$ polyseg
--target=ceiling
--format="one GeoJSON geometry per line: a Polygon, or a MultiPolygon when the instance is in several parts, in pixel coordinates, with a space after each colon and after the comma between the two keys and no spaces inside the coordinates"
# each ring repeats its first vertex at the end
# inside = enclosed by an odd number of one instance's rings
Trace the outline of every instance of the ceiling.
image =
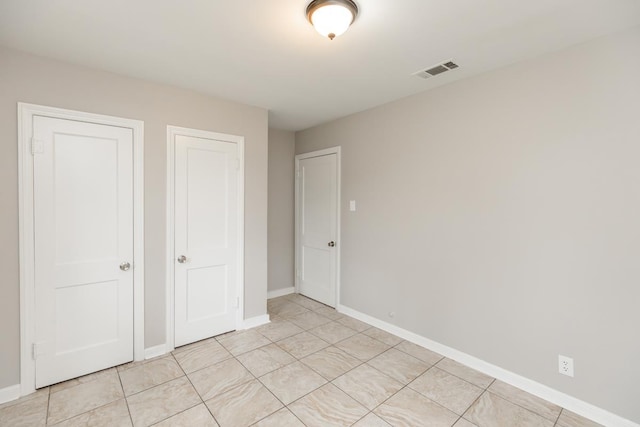
{"type": "Polygon", "coordinates": [[[331,41],[318,35],[306,20],[305,9],[309,0],[1,0],[0,5],[0,45],[95,68],[177,86],[268,109],[270,127],[300,130],[464,78],[640,24],[640,0],[356,0],[361,12],[349,32],[331,41]],[[416,78],[412,73],[453,58],[461,68],[427,80],[416,78]]]}

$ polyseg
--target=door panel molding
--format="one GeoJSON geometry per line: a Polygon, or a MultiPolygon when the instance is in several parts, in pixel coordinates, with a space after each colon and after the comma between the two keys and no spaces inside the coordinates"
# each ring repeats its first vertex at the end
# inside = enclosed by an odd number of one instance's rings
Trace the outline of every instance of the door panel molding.
{"type": "Polygon", "coordinates": [[[39,116],[127,128],[133,131],[133,231],[134,251],[133,258],[134,302],[133,306],[134,328],[134,360],[144,360],[144,168],[144,125],[142,121],[77,111],[25,103],[18,103],[18,135],[19,199],[20,291],[20,354],[21,366],[20,370],[21,392],[22,397],[35,391],[35,361],[33,357],[35,332],[35,294],[34,186],[34,164],[32,150],[38,151],[38,143],[33,143],[33,118],[39,116]]]}
{"type": "Polygon", "coordinates": [[[244,190],[244,166],[245,160],[244,137],[169,125],[167,129],[167,172],[166,237],[167,241],[166,252],[166,351],[169,352],[175,349],[175,262],[174,258],[175,248],[175,213],[174,209],[175,199],[175,142],[177,136],[184,136],[228,142],[236,144],[239,157],[237,189],[237,249],[236,292],[239,308],[236,315],[236,329],[241,329],[244,321],[244,190]]]}
{"type": "Polygon", "coordinates": [[[301,240],[302,232],[301,234],[300,189],[300,163],[302,160],[329,155],[335,154],[336,158],[336,228],[336,235],[337,243],[335,247],[336,264],[335,273],[335,281],[336,285],[335,294],[335,306],[340,307],[341,271],[341,147],[338,146],[301,154],[295,155],[295,203],[295,270],[294,274],[295,282],[295,293],[300,291],[300,270],[302,243],[301,240]]]}

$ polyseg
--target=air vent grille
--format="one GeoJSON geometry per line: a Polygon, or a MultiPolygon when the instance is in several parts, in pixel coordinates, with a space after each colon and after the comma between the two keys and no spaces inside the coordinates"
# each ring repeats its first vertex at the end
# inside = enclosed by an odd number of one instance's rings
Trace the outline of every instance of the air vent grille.
{"type": "Polygon", "coordinates": [[[440,74],[444,72],[449,71],[449,69],[442,65],[438,65],[438,66],[426,70],[426,73],[431,74],[429,75],[434,76],[440,74]]]}
{"type": "Polygon", "coordinates": [[[460,67],[451,60],[448,60],[424,70],[419,71],[413,74],[414,75],[424,79],[427,79],[449,71],[460,67]]]}

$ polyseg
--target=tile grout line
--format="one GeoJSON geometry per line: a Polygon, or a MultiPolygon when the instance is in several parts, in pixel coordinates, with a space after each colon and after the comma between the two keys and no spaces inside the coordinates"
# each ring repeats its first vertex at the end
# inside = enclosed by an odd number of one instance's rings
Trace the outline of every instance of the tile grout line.
{"type": "MultiPolygon", "coordinates": [[[[402,386],[397,392],[396,392],[391,395],[373,409],[371,411],[375,415],[379,417],[385,421],[385,422],[390,423],[385,418],[374,413],[375,409],[377,409],[384,404],[389,400],[398,394],[403,390],[408,388],[410,390],[416,393],[425,398],[431,402],[450,412],[459,417],[453,425],[460,420],[458,419],[463,418],[448,408],[445,407],[441,404],[426,396],[410,387],[409,386],[415,379],[402,386]]],[[[436,365],[432,365],[425,371],[416,378],[417,378],[427,372],[436,365]]],[[[375,367],[371,367],[375,369],[375,367]]]]}
{"type": "MultiPolygon", "coordinates": [[[[180,379],[184,376],[191,385],[196,393],[201,402],[182,410],[162,419],[156,421],[151,424],[151,426],[156,425],[168,419],[183,413],[189,410],[194,408],[202,403],[202,399],[190,380],[182,367],[176,359],[172,351],[166,356],[161,358],[172,358],[176,363],[182,372],[183,372],[183,376],[178,377],[153,386],[138,392],[125,397],[128,409],[129,407],[128,401],[128,397],[134,396],[153,389],[160,386],[176,380],[180,379]]],[[[142,366],[148,363],[147,361],[138,366],[142,366]]],[[[122,372],[129,370],[135,368],[130,368],[122,372]]],[[[131,413],[129,409],[129,413],[132,420],[131,413]]],[[[132,421],[132,425],[136,425],[132,421]]]]}
{"type": "MultiPolygon", "coordinates": [[[[489,387],[497,380],[495,379],[493,379],[486,388],[484,388],[483,392],[475,399],[463,413],[460,417],[462,420],[465,414],[469,411],[470,408],[474,406],[476,402],[480,400],[483,395],[488,392],[489,387]]],[[[464,419],[467,421],[469,420],[464,419]]]]}
{"type": "Polygon", "coordinates": [[[49,413],[51,401],[51,387],[49,386],[47,397],[47,408],[45,418],[45,425],[46,425],[50,424],[48,422],[49,413]]]}
{"type": "MultiPolygon", "coordinates": [[[[282,406],[282,407],[260,419],[252,424],[250,425],[254,425],[267,418],[271,416],[282,409],[285,408],[294,416],[299,419],[289,408],[286,404],[275,395],[272,390],[268,387],[261,381],[260,377],[255,376],[241,360],[240,361],[236,355],[232,355],[240,365],[249,372],[259,384],[267,390],[282,406]]],[[[294,359],[294,362],[292,362],[265,374],[261,376],[263,376],[282,368],[290,365],[300,361],[296,357],[291,354],[284,349],[283,349],[274,342],[267,337],[264,337],[271,343],[266,345],[242,354],[246,354],[272,344],[276,345],[279,348],[294,359]]],[[[300,422],[304,425],[301,419],[300,422]]]]}
{"type": "MultiPolygon", "coordinates": [[[[538,413],[519,404],[511,401],[510,399],[502,396],[494,392],[493,392],[487,388],[486,392],[513,405],[528,412],[541,418],[552,423],[557,424],[557,421],[555,422],[538,413]]],[[[559,412],[562,413],[563,408],[560,407],[561,411],[559,412]]],[[[558,416],[557,420],[558,418],[559,420],[559,414],[558,416]]],[[[521,391],[523,390],[517,389],[521,391]]],[[[496,379],[494,382],[497,381],[496,379]]]]}
{"type": "Polygon", "coordinates": [[[399,390],[398,391],[387,398],[373,409],[370,411],[375,415],[382,419],[389,424],[391,423],[385,418],[374,413],[374,411],[383,405],[388,401],[394,396],[401,392],[403,390],[408,387],[408,384],[406,384],[399,390]]]}
{"type": "MultiPolygon", "coordinates": [[[[178,413],[172,415],[166,418],[165,420],[177,415],[185,412],[202,404],[203,404],[206,409],[210,414],[218,426],[219,424],[215,417],[202,397],[186,372],[177,360],[174,354],[170,353],[173,358],[176,362],[183,373],[185,377],[193,389],[200,400],[200,403],[197,404],[178,413]]],[[[164,421],[163,419],[157,423],[164,421]]],[[[229,359],[224,359],[227,360],[229,359]]]]}
{"type": "MultiPolygon", "coordinates": [[[[339,350],[343,352],[349,356],[353,358],[359,362],[359,364],[339,375],[331,380],[330,380],[325,377],[319,372],[312,367],[308,365],[300,359],[299,361],[312,370],[325,379],[330,383],[333,383],[333,381],[342,376],[347,374],[352,371],[365,364],[367,362],[364,362],[341,349],[337,347],[335,347],[339,350]]],[[[304,358],[309,357],[308,355],[304,358]]],[[[313,353],[315,354],[319,353],[318,351],[317,353],[313,353]]]]}
{"type": "MultiPolygon", "coordinates": [[[[349,337],[343,339],[333,344],[329,343],[329,346],[310,354],[300,358],[298,358],[292,355],[296,360],[312,370],[321,376],[326,382],[320,386],[314,389],[293,401],[288,405],[285,405],[295,417],[295,413],[289,409],[289,405],[294,403],[301,400],[307,396],[313,393],[328,384],[331,384],[351,399],[360,405],[368,411],[365,415],[356,421],[356,423],[366,416],[370,413],[373,413],[369,409],[356,399],[338,386],[332,382],[336,380],[336,379],[348,374],[350,372],[365,364],[369,361],[392,348],[392,347],[387,344],[372,337],[368,337],[388,346],[390,347],[373,357],[368,359],[367,361],[363,361],[355,356],[336,346],[338,344],[355,336],[359,335],[368,336],[362,333],[365,331],[371,329],[371,327],[363,330],[364,331],[358,331],[348,326],[336,321],[330,321],[334,322],[354,331],[355,334],[349,337]],[[359,362],[359,364],[352,368],[346,371],[337,377],[332,380],[330,380],[325,377],[310,366],[307,365],[301,360],[312,355],[320,352],[324,350],[329,347],[334,347],[348,355],[353,358],[359,362]]],[[[322,340],[321,336],[316,338],[318,338],[322,340]]],[[[381,372],[383,375],[387,376],[387,375],[381,372]]],[[[317,327],[323,326],[322,324],[317,327]]],[[[313,336],[314,334],[310,332],[313,336]]],[[[286,351],[285,349],[282,350],[286,351]]]]}
{"type": "MultiPolygon", "coordinates": [[[[177,360],[173,356],[170,352],[169,355],[156,360],[151,361],[145,361],[145,363],[135,367],[124,370],[122,373],[135,369],[139,368],[146,365],[162,360],[171,358],[178,366],[183,373],[182,377],[186,374],[177,360]]],[[[167,380],[153,385],[145,389],[138,391],[127,396],[123,386],[123,392],[125,395],[125,397],[133,396],[141,393],[145,391],[167,383],[175,380],[181,378],[180,376],[167,380]]],[[[119,377],[122,372],[118,372],[119,377]]],[[[122,378],[121,381],[122,384],[122,378]]]]}
{"type": "Polygon", "coordinates": [[[554,424],[554,427],[557,427],[559,422],[559,420],[561,416],[565,409],[563,408],[562,407],[556,419],[556,420],[554,424]]]}
{"type": "Polygon", "coordinates": [[[134,424],[128,400],[122,383],[122,379],[120,375],[120,370],[119,372],[116,366],[116,373],[118,377],[120,385],[122,390],[123,396],[124,401],[127,408],[127,413],[128,411],[130,422],[131,420],[131,425],[134,426],[134,424]]]}
{"type": "MultiPolygon", "coordinates": [[[[85,411],[68,417],[58,421],[54,424],[50,424],[53,425],[57,425],[61,423],[75,418],[104,407],[116,402],[121,399],[116,399],[92,408],[85,411]]],[[[49,387],[47,410],[47,417],[45,421],[45,425],[50,425],[48,420],[50,410],[51,396],[51,386],[46,386],[49,387]]],[[[115,366],[97,372],[106,372],[111,370],[115,370],[122,391],[123,399],[126,399],[120,378],[115,366]]],[[[84,383],[80,383],[68,388],[59,391],[58,393],[73,389],[74,388],[84,384],[89,384],[94,382],[100,380],[100,378],[95,378],[90,381],[84,383]]],[[[90,375],[94,374],[89,374],[82,377],[90,375]]]]}
{"type": "MultiPolygon", "coordinates": [[[[285,366],[295,363],[298,359],[282,348],[275,342],[258,332],[262,336],[269,341],[269,343],[246,352],[235,355],[228,350],[222,343],[219,343],[226,351],[230,353],[232,358],[236,360],[254,379],[240,384],[238,384],[226,392],[219,395],[227,394],[231,390],[246,384],[251,381],[255,380],[271,394],[282,406],[282,407],[260,419],[251,425],[253,425],[274,414],[284,408],[286,408],[291,412],[285,404],[260,380],[261,379],[252,373],[248,368],[238,357],[268,346],[273,344],[290,356],[294,359],[294,362],[284,365],[280,368],[274,369],[271,373],[285,366]]],[[[205,405],[218,424],[219,424],[217,420],[206,403],[205,405]]],[[[197,394],[202,398],[196,390],[197,394]]],[[[267,372],[263,376],[268,374],[267,372]]]]}
{"type": "MultiPolygon", "coordinates": [[[[319,373],[312,368],[306,365],[301,359],[310,356],[319,352],[333,345],[329,343],[328,347],[324,347],[324,348],[305,356],[301,358],[296,357],[285,349],[281,347],[278,343],[270,340],[272,344],[274,344],[283,351],[291,356],[294,360],[294,361],[263,375],[260,377],[256,377],[256,380],[276,398],[283,406],[285,408],[305,426],[307,425],[291,410],[289,406],[294,403],[300,400],[328,384],[332,383],[319,373]],[[284,404],[284,402],[277,396],[273,392],[261,379],[263,377],[271,373],[290,365],[295,363],[300,363],[320,376],[325,382],[320,386],[314,389],[288,404],[284,404]]],[[[301,334],[309,331],[303,329],[303,332],[298,333],[282,339],[281,341],[301,334]]],[[[272,415],[280,410],[279,408],[278,410],[264,418],[262,420],[272,415]]],[[[293,322],[289,322],[296,326],[301,327],[299,325],[295,325],[293,322]]],[[[319,337],[315,337],[325,342],[326,342],[319,337]]],[[[238,360],[241,364],[243,363],[238,360]]],[[[292,303],[296,302],[291,301],[292,303]]],[[[268,337],[264,337],[268,339],[268,337]]],[[[260,422],[261,420],[257,421],[260,422]]]]}
{"type": "MultiPolygon", "coordinates": [[[[282,409],[286,409],[295,417],[299,420],[297,416],[294,412],[290,410],[289,405],[284,404],[284,402],[274,394],[272,390],[267,387],[260,379],[261,378],[256,378],[257,381],[277,400],[283,405],[282,408],[280,408],[272,413],[264,417],[252,424],[253,425],[254,425],[278,412],[282,409]]],[[[306,426],[302,420],[300,420],[301,423],[306,426]]]]}
{"type": "MultiPolygon", "coordinates": [[[[529,412],[543,419],[551,422],[555,425],[559,419],[562,412],[565,409],[556,405],[561,409],[555,421],[552,420],[535,411],[525,407],[518,403],[514,402],[510,399],[490,390],[488,386],[485,391],[511,404],[529,412]]],[[[499,381],[495,378],[491,385],[497,381],[499,381]]],[[[528,393],[521,390],[516,387],[517,390],[526,393],[528,393]]],[[[540,400],[549,403],[543,399],[540,400]]]]}
{"type": "MultiPolygon", "coordinates": [[[[420,377],[415,377],[417,378],[410,382],[406,386],[411,390],[426,398],[442,407],[455,414],[458,415],[457,413],[429,397],[425,395],[421,392],[409,386],[416,381],[420,377]]],[[[462,412],[464,413],[468,408],[472,406],[479,397],[483,394],[485,390],[478,386],[479,389],[483,390],[478,397],[474,399],[468,407],[462,412]]],[[[422,374],[420,376],[425,374],[433,369],[438,369],[437,363],[433,365],[422,374]]],[[[468,384],[475,385],[466,381],[468,384]]],[[[462,415],[459,416],[462,417],[462,415]]]]}
{"type": "Polygon", "coordinates": [[[158,424],[185,412],[198,406],[201,404],[202,404],[202,402],[187,408],[169,416],[154,422],[148,426],[153,426],[158,424]]]}
{"type": "Polygon", "coordinates": [[[360,418],[354,423],[353,422],[352,426],[358,423],[371,414],[375,415],[373,416],[378,416],[374,414],[373,413],[373,412],[369,410],[365,407],[369,412],[368,412],[360,418]]]}

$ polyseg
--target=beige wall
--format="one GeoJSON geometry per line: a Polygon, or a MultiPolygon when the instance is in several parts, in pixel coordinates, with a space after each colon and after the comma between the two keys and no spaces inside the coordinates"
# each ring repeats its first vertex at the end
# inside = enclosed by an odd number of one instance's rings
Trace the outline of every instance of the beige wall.
{"type": "Polygon", "coordinates": [[[337,145],[342,146],[342,304],[472,355],[640,423],[638,384],[640,380],[640,309],[640,33],[638,28],[434,90],[295,134],[297,154],[337,145]],[[575,358],[575,379],[557,374],[559,353],[575,358]],[[348,212],[348,200],[357,200],[358,211],[348,212]]]}
{"type": "Polygon", "coordinates": [[[294,132],[273,129],[269,129],[269,172],[268,195],[268,290],[273,291],[294,286],[294,177],[295,136],[294,132]]]}
{"type": "Polygon", "coordinates": [[[0,388],[19,383],[19,290],[18,223],[17,101],[143,120],[145,125],[145,344],[149,347],[165,343],[165,211],[166,165],[166,128],[168,124],[244,136],[246,153],[245,206],[245,318],[266,314],[267,270],[267,201],[268,119],[266,110],[225,101],[188,91],[53,61],[0,48],[0,237],[0,270],[2,274],[0,289],[0,388]]]}

